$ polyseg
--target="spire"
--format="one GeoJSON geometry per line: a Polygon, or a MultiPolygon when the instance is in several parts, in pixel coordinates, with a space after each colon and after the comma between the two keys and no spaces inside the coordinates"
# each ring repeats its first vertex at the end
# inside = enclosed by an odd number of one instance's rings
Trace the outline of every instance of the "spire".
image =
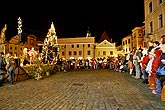
{"type": "Polygon", "coordinates": [[[89,26],[87,32],[86,37],[90,37],[91,35],[90,31],[89,30],[89,26]]]}

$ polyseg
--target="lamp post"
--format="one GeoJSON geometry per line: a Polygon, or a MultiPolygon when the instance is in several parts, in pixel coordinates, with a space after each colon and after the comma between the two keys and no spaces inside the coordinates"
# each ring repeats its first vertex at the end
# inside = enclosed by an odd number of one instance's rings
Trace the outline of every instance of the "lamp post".
{"type": "Polygon", "coordinates": [[[22,28],[22,21],[20,17],[18,19],[18,43],[22,42],[21,41],[21,37],[22,31],[21,26],[22,28]]]}
{"type": "Polygon", "coordinates": [[[20,61],[19,56],[19,51],[20,53],[19,48],[19,47],[21,40],[22,35],[21,37],[22,32],[22,28],[21,30],[22,25],[22,21],[20,17],[18,19],[18,29],[17,27],[18,31],[18,52],[19,50],[18,55],[18,66],[17,64],[18,71],[18,75],[19,73],[20,61]]]}

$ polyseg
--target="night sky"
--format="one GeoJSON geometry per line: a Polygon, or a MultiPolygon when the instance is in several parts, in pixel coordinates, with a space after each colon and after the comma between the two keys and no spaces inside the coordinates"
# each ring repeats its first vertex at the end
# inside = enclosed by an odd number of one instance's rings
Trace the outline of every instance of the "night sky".
{"type": "Polygon", "coordinates": [[[113,2],[109,1],[99,2],[93,1],[95,2],[88,2],[90,1],[84,2],[76,1],[65,2],[65,4],[60,3],[55,5],[54,7],[50,7],[49,9],[41,6],[37,7],[36,8],[34,4],[28,10],[24,8],[22,8],[22,12],[24,11],[24,13],[20,13],[16,13],[17,9],[16,9],[12,12],[0,16],[0,29],[2,29],[5,24],[7,24],[7,28],[6,35],[7,39],[9,39],[14,36],[18,33],[17,28],[18,26],[17,21],[18,17],[21,17],[22,21],[22,27],[23,33],[29,34],[33,34],[40,40],[44,39],[52,22],[54,23],[55,28],[57,37],[59,38],[74,37],[82,37],[86,36],[86,33],[89,26],[89,28],[91,33],[95,38],[96,42],[98,42],[100,38],[104,31],[107,32],[108,36],[115,42],[119,45],[121,44],[121,38],[122,38],[132,33],[133,32],[131,32],[134,27],[140,27],[144,25],[143,23],[144,19],[144,1],[142,0],[127,0],[126,2],[120,1],[113,2]]]}

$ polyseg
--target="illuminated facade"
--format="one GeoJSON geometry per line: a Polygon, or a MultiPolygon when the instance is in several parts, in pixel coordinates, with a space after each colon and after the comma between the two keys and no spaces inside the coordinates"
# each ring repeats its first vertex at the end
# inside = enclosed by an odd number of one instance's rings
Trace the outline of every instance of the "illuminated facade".
{"type": "Polygon", "coordinates": [[[33,48],[37,51],[38,51],[38,47],[39,48],[37,44],[37,40],[35,36],[31,34],[27,36],[27,40],[23,43],[23,42],[18,45],[18,35],[15,36],[10,39],[12,40],[8,40],[10,41],[6,43],[5,49],[5,53],[9,53],[13,56],[18,57],[18,55],[23,56],[23,53],[25,52],[23,52],[26,47],[27,51],[31,50],[33,48]]]}
{"type": "Polygon", "coordinates": [[[140,27],[135,27],[132,31],[132,41],[133,45],[131,45],[137,49],[141,47],[142,48],[144,48],[144,26],[140,27]]]}
{"type": "Polygon", "coordinates": [[[144,0],[145,16],[145,41],[148,42],[150,40],[155,41],[159,41],[161,36],[165,35],[165,1],[163,0],[144,0]]]}
{"type": "Polygon", "coordinates": [[[71,59],[81,59],[94,58],[95,54],[94,50],[95,46],[95,37],[78,37],[76,38],[58,38],[57,40],[59,47],[59,54],[60,58],[71,59]]]}
{"type": "Polygon", "coordinates": [[[125,37],[122,39],[122,44],[123,50],[125,54],[130,52],[131,50],[132,52],[133,44],[132,35],[129,35],[125,37]]]}
{"type": "Polygon", "coordinates": [[[106,57],[104,58],[111,57],[117,57],[119,53],[120,54],[123,54],[123,51],[117,51],[116,46],[116,44],[114,43],[112,43],[106,40],[105,40],[100,43],[96,43],[95,46],[95,58],[102,58],[106,57]]]}

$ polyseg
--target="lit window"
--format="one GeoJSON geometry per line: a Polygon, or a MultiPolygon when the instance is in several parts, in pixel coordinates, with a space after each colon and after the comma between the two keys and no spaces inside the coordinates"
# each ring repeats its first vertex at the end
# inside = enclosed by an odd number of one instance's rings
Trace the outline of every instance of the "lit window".
{"type": "Polygon", "coordinates": [[[90,55],[90,51],[88,51],[87,54],[90,55]]]}
{"type": "Polygon", "coordinates": [[[69,55],[72,55],[71,51],[69,51],[69,55]]]}
{"type": "Polygon", "coordinates": [[[106,55],[106,51],[103,51],[103,55],[106,55]]]}
{"type": "Polygon", "coordinates": [[[77,55],[77,53],[78,52],[74,51],[74,55],[77,55]]]}
{"type": "Polygon", "coordinates": [[[159,26],[160,28],[163,27],[163,21],[162,14],[160,14],[159,17],[159,26]]]}
{"type": "Polygon", "coordinates": [[[150,2],[149,5],[149,11],[151,14],[152,10],[152,2],[150,2]]]}
{"type": "Polygon", "coordinates": [[[90,47],[90,44],[88,44],[88,47],[90,47]]]}

